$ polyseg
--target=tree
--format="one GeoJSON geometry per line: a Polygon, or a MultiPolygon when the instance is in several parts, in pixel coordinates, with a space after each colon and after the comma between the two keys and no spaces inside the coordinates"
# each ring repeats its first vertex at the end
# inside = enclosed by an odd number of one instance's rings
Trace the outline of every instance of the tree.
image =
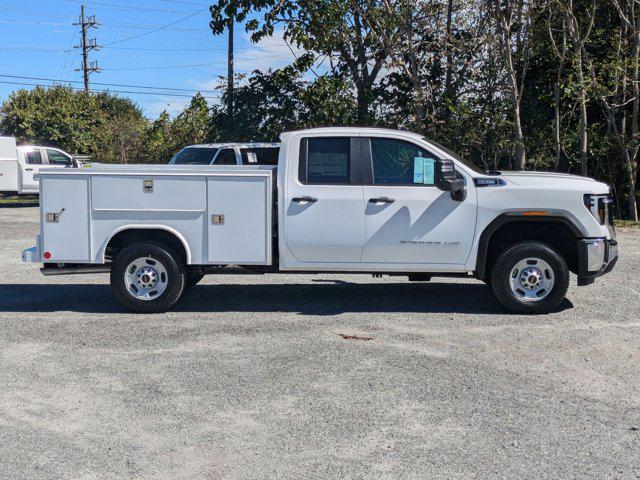
{"type": "Polygon", "coordinates": [[[0,131],[16,137],[18,141],[55,146],[73,153],[88,154],[103,162],[133,162],[138,156],[140,144],[140,135],[146,126],[146,122],[140,110],[131,100],[122,98],[106,93],[96,95],[77,91],[68,87],[57,86],[49,88],[37,87],[31,90],[19,90],[11,94],[0,110],[0,131]]]}
{"type": "MultiPolygon", "coordinates": [[[[233,132],[225,132],[226,120],[226,110],[219,106],[214,108],[214,125],[226,139],[237,141],[277,140],[281,131],[330,125],[345,125],[353,123],[353,113],[356,106],[351,94],[351,86],[338,76],[320,76],[313,81],[303,80],[304,72],[292,66],[266,72],[255,71],[248,78],[240,77],[241,82],[234,92],[235,102],[235,128],[233,132]]],[[[224,95],[221,104],[225,104],[226,99],[224,95]]]]}
{"type": "Polygon", "coordinates": [[[507,76],[514,124],[515,142],[515,161],[517,169],[524,170],[526,163],[526,152],[521,114],[521,105],[524,83],[528,67],[531,48],[529,35],[532,9],[526,0],[488,0],[488,10],[495,22],[496,34],[498,41],[498,45],[502,54],[507,76]]]}
{"type": "Polygon", "coordinates": [[[252,39],[257,42],[266,37],[272,36],[277,29],[283,28],[285,41],[308,52],[297,63],[311,68],[317,57],[328,61],[334,74],[346,77],[355,86],[357,103],[356,122],[365,123],[371,120],[369,110],[372,98],[372,91],[386,59],[385,51],[376,40],[366,19],[370,16],[377,16],[381,7],[373,3],[359,2],[355,8],[354,2],[337,0],[219,0],[211,7],[212,19],[210,25],[214,34],[221,34],[228,26],[229,18],[233,17],[239,22],[246,21],[245,28],[252,33],[252,39]]]}

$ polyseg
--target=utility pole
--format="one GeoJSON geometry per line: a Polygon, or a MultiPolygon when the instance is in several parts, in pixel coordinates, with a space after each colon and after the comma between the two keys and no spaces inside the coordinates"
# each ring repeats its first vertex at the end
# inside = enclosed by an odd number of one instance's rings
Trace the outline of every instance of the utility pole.
{"type": "Polygon", "coordinates": [[[87,40],[87,32],[89,28],[97,28],[98,24],[95,18],[95,14],[86,19],[85,14],[85,5],[81,4],[81,14],[79,23],[74,23],[73,25],[81,27],[81,46],[74,46],[74,48],[82,48],[82,69],[76,69],[76,71],[82,71],[84,79],[84,89],[87,94],[89,91],[89,78],[90,74],[96,72],[97,74],[100,70],[96,61],[90,62],[88,57],[89,51],[100,49],[95,39],[87,40]]]}
{"type": "Polygon", "coordinates": [[[229,18],[229,23],[228,30],[229,34],[228,41],[228,64],[227,87],[227,112],[230,129],[232,132],[234,128],[234,84],[234,46],[233,42],[234,28],[234,22],[235,18],[232,14],[229,18]]]}

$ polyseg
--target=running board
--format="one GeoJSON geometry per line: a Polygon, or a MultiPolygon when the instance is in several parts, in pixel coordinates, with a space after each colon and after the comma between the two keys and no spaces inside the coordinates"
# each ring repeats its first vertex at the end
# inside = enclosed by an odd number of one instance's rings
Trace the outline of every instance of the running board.
{"type": "Polygon", "coordinates": [[[62,275],[85,274],[108,273],[112,270],[110,265],[103,265],[63,264],[59,266],[56,264],[51,264],[51,266],[46,266],[40,269],[42,274],[48,276],[62,275]]]}

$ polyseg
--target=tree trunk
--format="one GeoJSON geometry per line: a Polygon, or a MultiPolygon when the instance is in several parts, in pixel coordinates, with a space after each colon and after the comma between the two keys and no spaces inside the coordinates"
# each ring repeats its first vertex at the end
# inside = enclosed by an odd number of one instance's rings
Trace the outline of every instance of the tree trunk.
{"type": "MultiPolygon", "coordinates": [[[[452,91],[452,54],[451,49],[452,45],[451,38],[451,30],[453,10],[453,0],[448,0],[446,23],[446,52],[445,87],[445,98],[447,99],[447,103],[451,102],[453,96],[452,91]]],[[[446,108],[447,116],[450,108],[446,108]]]]}
{"type": "Polygon", "coordinates": [[[503,53],[508,76],[514,120],[515,146],[515,168],[519,170],[524,170],[526,165],[526,151],[522,126],[520,110],[520,94],[518,84],[517,75],[513,61],[511,41],[510,37],[511,33],[511,28],[503,16],[499,23],[501,30],[503,53]]]}
{"type": "Polygon", "coordinates": [[[560,114],[561,116],[560,107],[561,85],[561,74],[559,70],[556,83],[554,87],[554,132],[555,154],[554,169],[557,171],[560,165],[562,150],[560,132],[560,114]]]}
{"type": "Polygon", "coordinates": [[[364,83],[363,78],[358,78],[356,82],[356,86],[357,116],[357,124],[362,125],[366,124],[368,117],[369,106],[368,97],[364,83]]]}
{"type": "Polygon", "coordinates": [[[587,101],[586,88],[584,84],[584,79],[582,53],[581,47],[578,47],[576,52],[577,62],[577,76],[580,87],[579,101],[580,105],[580,148],[581,170],[581,175],[586,176],[588,173],[588,134],[587,130],[588,126],[587,107],[587,101]]]}
{"type": "Polygon", "coordinates": [[[638,215],[636,195],[636,191],[637,159],[640,140],[639,121],[640,97],[639,73],[640,51],[640,8],[638,8],[634,22],[635,26],[634,32],[634,46],[632,83],[633,87],[632,126],[631,149],[629,161],[630,172],[628,172],[629,215],[631,220],[638,221],[638,215]]]}

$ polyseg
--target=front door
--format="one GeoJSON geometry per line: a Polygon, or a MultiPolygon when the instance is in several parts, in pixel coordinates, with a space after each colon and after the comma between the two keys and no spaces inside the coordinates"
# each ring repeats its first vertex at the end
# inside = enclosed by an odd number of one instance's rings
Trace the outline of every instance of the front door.
{"type": "Polygon", "coordinates": [[[298,261],[310,263],[360,263],[363,243],[364,203],[358,138],[342,137],[310,137],[301,139],[298,165],[291,165],[297,172],[297,179],[289,183],[287,187],[285,211],[286,219],[286,243],[291,253],[298,261]]]}
{"type": "Polygon", "coordinates": [[[50,168],[69,168],[74,166],[74,163],[72,157],[61,151],[56,149],[50,148],[45,149],[47,156],[47,163],[50,168]]]}
{"type": "Polygon", "coordinates": [[[373,137],[363,141],[363,169],[365,180],[363,190],[365,202],[363,264],[398,265],[391,268],[400,268],[404,265],[464,265],[471,249],[474,236],[476,217],[476,199],[473,183],[470,178],[466,181],[467,195],[463,201],[452,200],[450,193],[439,189],[435,185],[435,166],[436,156],[419,146],[404,140],[381,137],[373,137]]]}
{"type": "Polygon", "coordinates": [[[39,192],[39,183],[35,177],[44,165],[44,158],[43,151],[37,147],[32,149],[25,149],[22,153],[23,157],[20,162],[21,174],[21,191],[24,193],[35,193],[39,192]]]}

